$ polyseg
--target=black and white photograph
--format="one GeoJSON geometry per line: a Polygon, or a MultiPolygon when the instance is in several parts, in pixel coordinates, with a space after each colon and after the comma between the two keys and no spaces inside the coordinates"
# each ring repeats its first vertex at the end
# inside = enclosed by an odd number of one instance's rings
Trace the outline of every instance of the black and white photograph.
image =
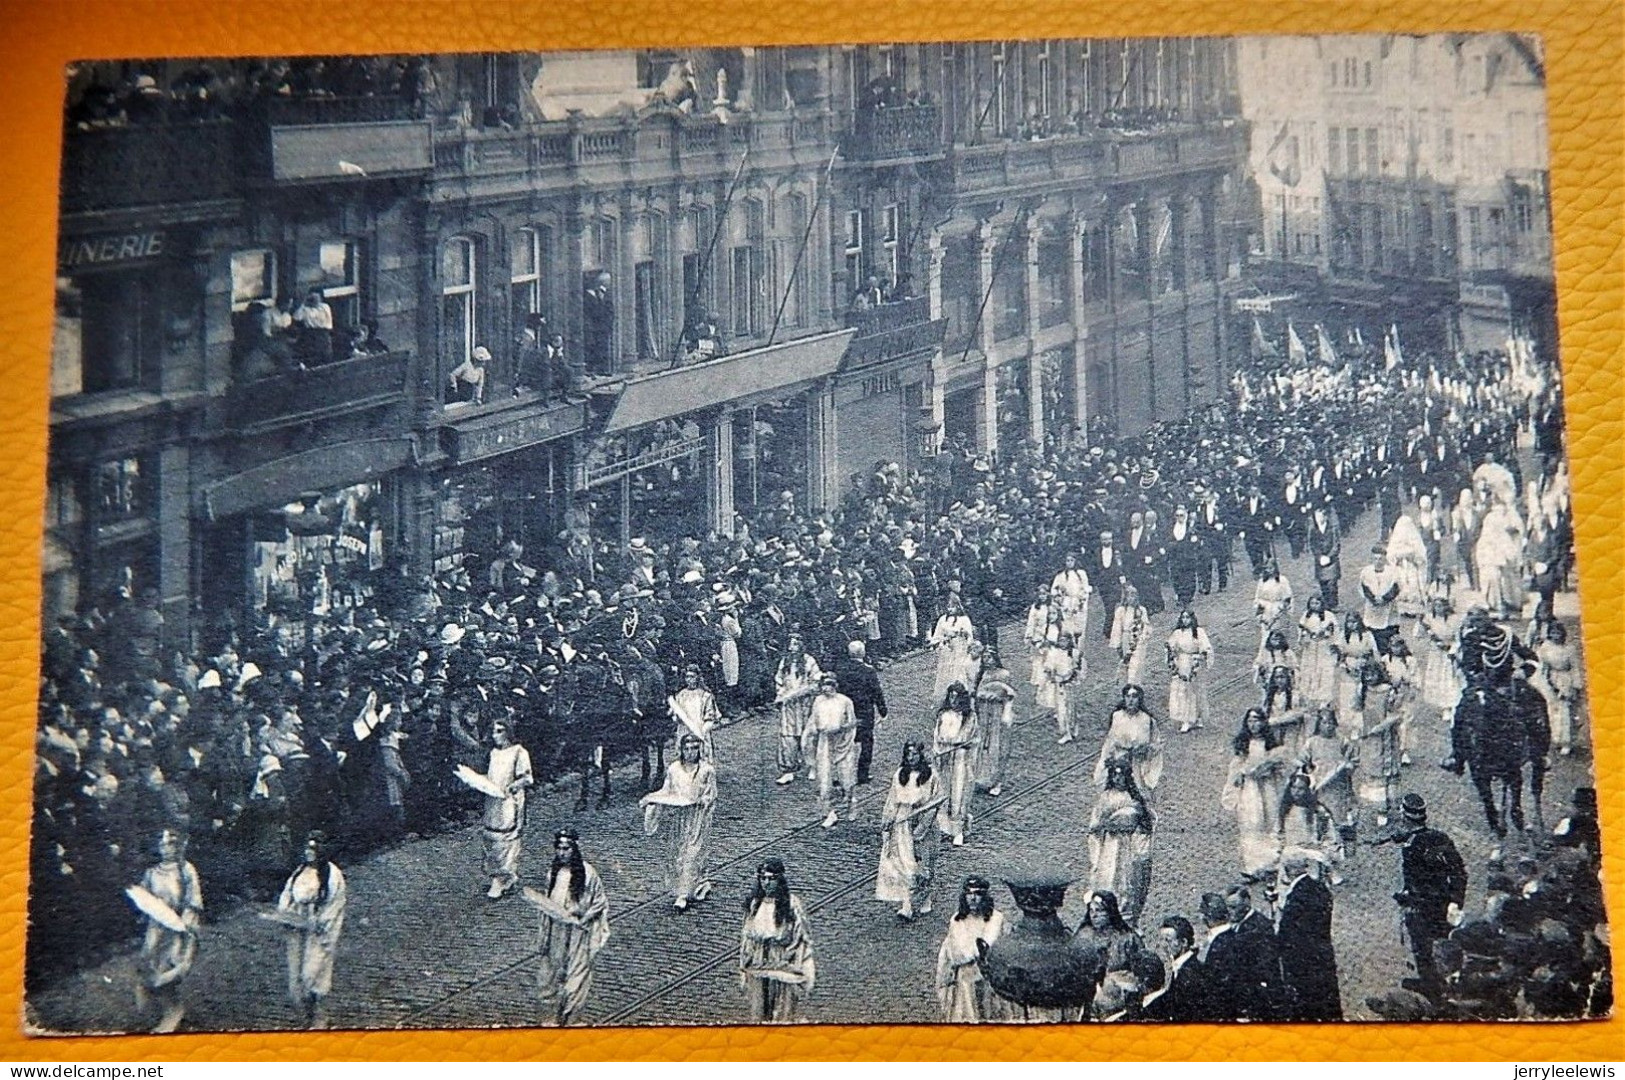
{"type": "Polygon", "coordinates": [[[37,1035],[268,1030],[788,1024],[997,1024],[1587,1020],[1614,1011],[1559,359],[1543,41],[1529,34],[1114,38],[513,53],[85,59],[65,71],[24,1025],[37,1035]]]}

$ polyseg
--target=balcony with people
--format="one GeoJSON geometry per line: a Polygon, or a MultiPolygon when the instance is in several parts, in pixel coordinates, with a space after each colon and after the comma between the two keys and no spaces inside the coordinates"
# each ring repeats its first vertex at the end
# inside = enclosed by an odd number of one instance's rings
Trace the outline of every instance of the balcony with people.
{"type": "Polygon", "coordinates": [[[232,60],[95,62],[73,65],[68,72],[62,179],[63,211],[68,214],[239,197],[250,174],[285,180],[359,178],[428,168],[428,119],[434,76],[423,58],[384,56],[232,60]]]}
{"type": "Polygon", "coordinates": [[[853,111],[851,127],[842,143],[842,150],[848,161],[873,165],[891,162],[931,160],[943,157],[946,149],[943,137],[941,111],[927,92],[903,89],[895,79],[881,78],[870,82],[853,111]]]}

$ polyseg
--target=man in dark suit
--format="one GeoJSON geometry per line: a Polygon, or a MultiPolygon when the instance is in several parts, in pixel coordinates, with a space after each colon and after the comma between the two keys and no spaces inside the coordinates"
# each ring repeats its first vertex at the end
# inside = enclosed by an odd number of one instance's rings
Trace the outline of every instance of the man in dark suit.
{"type": "Polygon", "coordinates": [[[1198,528],[1192,520],[1186,507],[1182,503],[1174,510],[1174,519],[1163,545],[1166,551],[1168,576],[1180,608],[1191,608],[1208,551],[1198,528]]]}
{"type": "Polygon", "coordinates": [[[1306,853],[1289,851],[1282,856],[1282,873],[1287,883],[1279,905],[1276,941],[1284,986],[1282,1019],[1297,1021],[1340,1020],[1342,1015],[1335,954],[1332,938],[1332,894],[1327,885],[1311,872],[1313,859],[1306,853]]]}
{"type": "Polygon", "coordinates": [[[841,692],[851,700],[857,721],[856,740],[858,745],[857,784],[870,783],[870,772],[874,746],[874,732],[877,721],[886,717],[888,708],[876,669],[866,661],[864,641],[855,640],[848,643],[846,656],[838,660],[834,668],[841,692]]]}
{"type": "Polygon", "coordinates": [[[1193,926],[1181,916],[1170,916],[1163,921],[1159,929],[1158,949],[1163,955],[1167,974],[1163,988],[1146,995],[1140,1014],[1143,1019],[1179,1023],[1201,1022],[1209,1019],[1213,1007],[1212,990],[1205,967],[1197,956],[1193,926]]]}
{"type": "Polygon", "coordinates": [[[1402,825],[1394,839],[1402,843],[1402,891],[1394,895],[1403,913],[1403,922],[1419,977],[1402,981],[1406,988],[1425,994],[1435,991],[1439,980],[1433,957],[1433,944],[1449,935],[1454,922],[1458,922],[1468,883],[1465,863],[1447,833],[1427,827],[1427,808],[1423,797],[1412,792],[1401,799],[1402,825]]]}
{"type": "Polygon", "coordinates": [[[1212,591],[1216,577],[1217,589],[1222,591],[1228,586],[1232,553],[1232,540],[1228,518],[1228,509],[1219,505],[1216,493],[1208,491],[1204,486],[1198,484],[1194,491],[1196,503],[1195,524],[1205,546],[1205,554],[1198,576],[1200,590],[1205,596],[1212,591]]]}
{"type": "Polygon", "coordinates": [[[1162,583],[1164,574],[1163,557],[1156,535],[1144,513],[1136,512],[1130,516],[1127,549],[1125,553],[1126,576],[1136,587],[1149,615],[1160,614],[1164,609],[1162,583]]]}
{"type": "Polygon", "coordinates": [[[1256,1020],[1271,1020],[1279,1018],[1281,989],[1280,964],[1272,920],[1252,907],[1250,891],[1244,886],[1235,886],[1227,892],[1224,899],[1230,918],[1235,956],[1230,962],[1231,972],[1229,992],[1235,996],[1240,1016],[1256,1020]]]}
{"type": "Polygon", "coordinates": [[[1310,505],[1307,491],[1295,466],[1288,466],[1285,471],[1276,508],[1278,531],[1287,538],[1291,554],[1295,558],[1301,554],[1310,505]]]}
{"type": "Polygon", "coordinates": [[[1274,512],[1256,480],[1250,482],[1246,493],[1239,502],[1237,512],[1242,538],[1255,577],[1274,557],[1273,541],[1276,525],[1274,512]]]}
{"type": "Polygon", "coordinates": [[[1103,606],[1103,617],[1100,623],[1103,637],[1109,638],[1114,614],[1119,602],[1126,578],[1121,553],[1116,547],[1113,533],[1109,528],[1099,532],[1099,544],[1093,556],[1087,560],[1086,570],[1103,606]]]}
{"type": "Polygon", "coordinates": [[[1332,505],[1333,498],[1328,494],[1322,503],[1313,510],[1307,531],[1308,547],[1321,597],[1327,610],[1336,610],[1339,598],[1341,533],[1337,517],[1332,505]]]}

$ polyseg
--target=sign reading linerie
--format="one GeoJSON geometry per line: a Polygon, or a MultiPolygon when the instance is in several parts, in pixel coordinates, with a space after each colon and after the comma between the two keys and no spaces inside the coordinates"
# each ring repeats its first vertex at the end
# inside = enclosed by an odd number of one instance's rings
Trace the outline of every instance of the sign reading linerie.
{"type": "Polygon", "coordinates": [[[115,234],[79,239],[64,240],[59,246],[58,267],[62,270],[80,269],[154,259],[165,255],[165,232],[159,231],[115,234]]]}

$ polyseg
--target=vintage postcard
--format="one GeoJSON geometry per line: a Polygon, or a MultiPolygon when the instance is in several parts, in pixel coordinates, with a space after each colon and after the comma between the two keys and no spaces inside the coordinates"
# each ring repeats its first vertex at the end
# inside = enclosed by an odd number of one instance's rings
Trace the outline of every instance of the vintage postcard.
{"type": "Polygon", "coordinates": [[[26,1023],[35,1033],[629,1025],[1584,1019],[1613,1011],[1558,352],[1543,42],[1530,34],[1054,39],[973,43],[77,62],[66,73],[26,972],[26,1023]]]}

